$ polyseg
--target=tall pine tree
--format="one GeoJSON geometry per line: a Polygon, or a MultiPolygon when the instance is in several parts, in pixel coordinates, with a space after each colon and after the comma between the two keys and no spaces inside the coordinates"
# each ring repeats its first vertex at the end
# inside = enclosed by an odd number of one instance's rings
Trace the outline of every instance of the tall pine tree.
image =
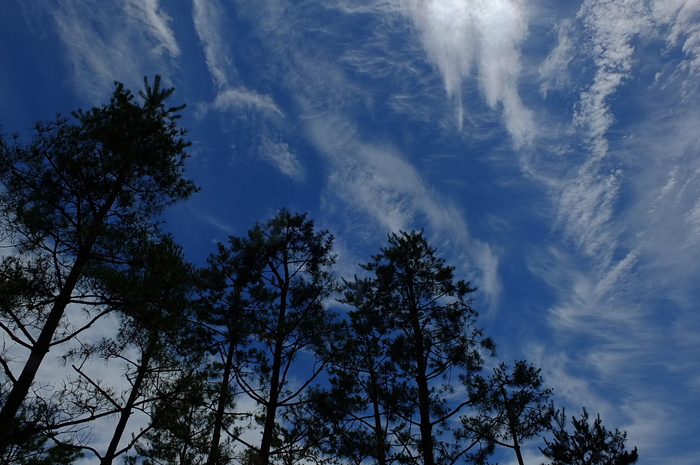
{"type": "MultiPolygon", "coordinates": [[[[234,354],[238,359],[233,368],[237,389],[259,407],[253,416],[261,436],[259,443],[247,442],[239,437],[238,441],[246,445],[245,460],[257,464],[301,460],[310,449],[303,445],[311,433],[298,416],[308,402],[309,387],[323,371],[329,344],[334,336],[335,318],[325,307],[325,300],[335,291],[336,285],[329,269],[335,260],[331,252],[332,236],[325,231],[317,231],[312,221],[301,215],[282,210],[275,218],[250,230],[246,238],[231,237],[227,249],[222,247],[213,262],[224,266],[231,265],[227,308],[245,334],[234,334],[234,328],[226,327],[228,319],[222,318],[222,342],[226,350],[222,359],[227,359],[234,354]],[[247,338],[242,351],[229,345],[241,341],[241,337],[247,338]]],[[[223,383],[220,398],[228,387],[223,383]]]]}
{"type": "Polygon", "coordinates": [[[452,463],[467,454],[479,441],[458,441],[455,435],[455,421],[474,403],[469,393],[474,378],[482,368],[482,352],[488,353],[493,350],[493,344],[475,325],[476,312],[471,306],[470,294],[474,291],[467,282],[454,279],[453,267],[447,266],[428,243],[421,231],[389,235],[389,244],[364,267],[372,276],[349,283],[346,301],[354,306],[350,317],[365,322],[354,329],[366,332],[366,325],[372,326],[374,345],[370,357],[363,351],[353,353],[359,358],[356,363],[362,365],[362,376],[371,388],[370,394],[380,397],[377,403],[371,402],[362,405],[375,419],[366,423],[368,432],[374,437],[375,455],[382,453],[377,463],[388,463],[388,459],[409,463],[429,465],[452,463]],[[389,357],[393,376],[382,374],[381,366],[387,366],[384,357],[389,357]],[[389,425],[381,427],[376,414],[384,416],[389,425]],[[386,431],[391,431],[392,443],[386,444],[386,431]]]}
{"type": "MultiPolygon", "coordinates": [[[[11,282],[16,275],[3,273],[0,277],[3,288],[21,286],[23,295],[3,299],[0,317],[3,329],[16,348],[25,350],[24,363],[18,373],[6,358],[2,361],[7,389],[0,412],[0,424],[5,425],[0,433],[0,454],[24,431],[20,413],[45,356],[52,347],[70,340],[80,330],[67,325],[64,316],[68,305],[77,301],[89,311],[91,295],[86,273],[94,262],[119,262],[125,253],[124,247],[146,231],[155,230],[157,217],[166,206],[190,196],[195,190],[194,185],[183,178],[183,165],[188,144],[183,138],[184,132],[177,124],[181,107],[166,107],[166,101],[174,89],[162,89],[157,75],[152,85],[146,80],[140,101],[118,82],[109,104],[74,113],[76,124],[60,117],[55,123],[37,124],[33,141],[24,147],[17,138],[12,142],[0,141],[0,225],[18,254],[17,266],[25,266],[32,278],[30,286],[11,282]]],[[[96,309],[86,324],[91,325],[102,312],[96,309]]]]}

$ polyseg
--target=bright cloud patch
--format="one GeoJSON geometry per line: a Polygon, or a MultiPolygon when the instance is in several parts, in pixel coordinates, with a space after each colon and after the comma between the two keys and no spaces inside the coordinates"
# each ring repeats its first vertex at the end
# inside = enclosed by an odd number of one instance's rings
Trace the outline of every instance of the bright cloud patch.
{"type": "Polygon", "coordinates": [[[427,54],[443,75],[446,91],[461,103],[461,86],[463,81],[476,74],[487,102],[492,107],[502,103],[507,127],[518,145],[528,142],[533,135],[532,115],[522,104],[518,91],[518,84],[520,72],[520,47],[528,32],[526,13],[523,3],[515,0],[437,0],[415,1],[403,2],[397,8],[406,9],[420,33],[427,54]]]}
{"type": "Polygon", "coordinates": [[[243,88],[230,88],[220,92],[213,103],[213,107],[218,110],[234,110],[238,108],[252,108],[269,111],[282,115],[282,113],[276,105],[271,97],[266,95],[261,95],[253,91],[243,88]]]}

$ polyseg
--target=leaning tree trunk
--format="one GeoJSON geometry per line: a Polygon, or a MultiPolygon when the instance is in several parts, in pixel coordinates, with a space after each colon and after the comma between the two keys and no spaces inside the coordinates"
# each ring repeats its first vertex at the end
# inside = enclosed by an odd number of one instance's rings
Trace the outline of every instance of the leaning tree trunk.
{"type": "Polygon", "coordinates": [[[228,392],[232,369],[235,348],[233,342],[231,342],[227,353],[217,407],[215,415],[211,446],[206,465],[221,465],[221,434],[223,427],[225,412],[226,407],[228,403],[228,392]]]}

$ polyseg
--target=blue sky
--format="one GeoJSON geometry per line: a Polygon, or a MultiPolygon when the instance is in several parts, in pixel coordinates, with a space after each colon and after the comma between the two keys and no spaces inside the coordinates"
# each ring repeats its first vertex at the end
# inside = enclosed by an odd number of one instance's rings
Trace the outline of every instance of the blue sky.
{"type": "Polygon", "coordinates": [[[582,404],[601,415],[607,426],[628,430],[629,444],[640,447],[640,464],[698,464],[700,421],[700,126],[700,5],[696,0],[325,0],[290,1],[200,0],[186,1],[6,0],[0,20],[0,119],[4,133],[29,133],[32,123],[108,100],[114,79],[138,90],[144,75],[160,74],[176,91],[172,103],[188,103],[182,122],[193,144],[187,172],[203,189],[192,200],[169,211],[166,224],[194,261],[202,262],[215,243],[271,217],[280,207],[307,213],[335,235],[339,274],[351,274],[384,244],[388,231],[423,228],[440,253],[479,289],[476,302],[482,324],[499,345],[499,357],[506,361],[525,358],[541,367],[559,402],[575,413],[582,404]]]}

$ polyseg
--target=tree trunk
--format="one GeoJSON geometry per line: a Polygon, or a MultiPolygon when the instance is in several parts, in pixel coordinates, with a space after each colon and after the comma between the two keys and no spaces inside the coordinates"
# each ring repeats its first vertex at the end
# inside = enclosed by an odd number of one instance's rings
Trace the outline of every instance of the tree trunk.
{"type": "MultiPolygon", "coordinates": [[[[0,425],[12,425],[19,410],[28,393],[44,358],[49,351],[51,341],[59,325],[67,306],[70,302],[73,291],[79,279],[87,259],[87,253],[79,255],[51,309],[40,335],[33,346],[29,357],[20,375],[12,388],[0,413],[0,425]]],[[[12,428],[8,428],[0,437],[0,453],[4,452],[13,436],[12,428]]]]}
{"type": "Polygon", "coordinates": [[[524,461],[521,452],[520,447],[517,443],[517,440],[514,446],[514,448],[519,465],[524,465],[524,461]]]}
{"type": "Polygon", "coordinates": [[[220,449],[221,433],[223,425],[225,410],[228,400],[228,391],[231,374],[235,347],[233,342],[230,342],[229,349],[226,358],[217,408],[214,420],[214,427],[212,437],[212,443],[206,465],[221,465],[221,454],[220,449]]]}
{"type": "Polygon", "coordinates": [[[416,381],[418,389],[418,398],[420,423],[419,423],[421,451],[424,460],[423,465],[435,465],[434,450],[432,434],[432,424],[430,416],[430,396],[427,378],[427,363],[425,358],[423,342],[418,312],[417,307],[413,306],[410,310],[411,323],[412,327],[415,347],[415,356],[417,367],[416,381]]]}
{"type": "Polygon", "coordinates": [[[149,368],[149,364],[157,346],[158,336],[156,331],[149,339],[148,344],[137,371],[137,375],[131,390],[128,400],[120,412],[120,417],[107,450],[99,465],[111,465],[116,456],[117,448],[122,437],[137,400],[141,394],[141,387],[144,381],[149,368]]]}
{"type": "Polygon", "coordinates": [[[259,455],[260,455],[260,465],[268,465],[270,456],[275,427],[276,413],[278,407],[280,386],[281,362],[282,356],[283,342],[279,336],[275,346],[272,369],[269,398],[267,402],[265,420],[259,455]]]}
{"type": "Polygon", "coordinates": [[[376,459],[378,465],[387,465],[386,449],[386,445],[380,409],[379,398],[377,391],[378,389],[378,383],[377,376],[372,365],[373,361],[370,359],[370,382],[371,390],[370,394],[373,407],[374,428],[375,444],[374,443],[375,454],[374,458],[376,459]]]}
{"type": "Polygon", "coordinates": [[[281,386],[281,379],[280,381],[284,339],[283,329],[286,322],[286,303],[288,288],[288,274],[285,262],[285,280],[280,283],[280,306],[275,337],[275,345],[270,382],[270,392],[268,402],[266,406],[266,412],[265,421],[259,454],[260,460],[260,465],[268,465],[269,463],[278,405],[281,386]]]}

